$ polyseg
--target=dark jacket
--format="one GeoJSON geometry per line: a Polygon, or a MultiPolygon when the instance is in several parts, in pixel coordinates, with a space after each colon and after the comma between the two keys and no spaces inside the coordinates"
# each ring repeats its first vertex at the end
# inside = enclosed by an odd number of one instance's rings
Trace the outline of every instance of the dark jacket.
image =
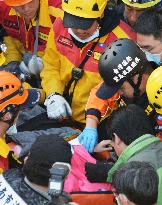
{"type": "Polygon", "coordinates": [[[35,190],[34,190],[28,185],[27,184],[24,180],[24,176],[21,170],[19,169],[11,169],[3,173],[4,178],[5,178],[8,183],[13,189],[24,201],[25,202],[29,205],[43,205],[48,204],[49,200],[44,196],[40,193],[39,193],[35,190]]]}

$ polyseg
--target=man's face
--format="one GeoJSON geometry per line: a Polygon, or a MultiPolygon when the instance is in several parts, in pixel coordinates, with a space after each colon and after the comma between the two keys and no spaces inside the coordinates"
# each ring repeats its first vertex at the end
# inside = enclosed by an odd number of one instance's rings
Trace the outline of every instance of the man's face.
{"type": "Polygon", "coordinates": [[[129,26],[133,26],[135,23],[137,19],[140,15],[145,9],[138,8],[129,6],[125,4],[125,7],[124,14],[127,19],[129,24],[131,25],[129,26]]]}
{"type": "MultiPolygon", "coordinates": [[[[134,98],[134,89],[130,84],[128,81],[125,81],[122,85],[118,91],[119,92],[121,96],[123,96],[128,99],[131,100],[134,98]]],[[[138,81],[138,75],[136,75],[132,77],[131,79],[136,85],[138,81]]],[[[142,81],[139,89],[141,90],[141,87],[143,87],[142,83],[142,81]]]]}
{"type": "Polygon", "coordinates": [[[121,96],[123,96],[128,99],[133,99],[134,90],[132,86],[131,86],[126,80],[120,88],[118,92],[119,92],[121,96]]]}
{"type": "MultiPolygon", "coordinates": [[[[156,38],[152,35],[145,35],[137,33],[137,42],[140,47],[145,51],[148,51],[149,53],[156,54],[160,54],[162,51],[162,43],[161,39],[154,39],[156,38]]],[[[162,54],[161,56],[161,61],[162,59],[162,54]]]]}
{"type": "Polygon", "coordinates": [[[85,30],[72,28],[72,30],[76,36],[77,36],[81,39],[84,40],[90,37],[96,30],[98,26],[98,22],[96,21],[95,20],[91,27],[85,30]]]}
{"type": "Polygon", "coordinates": [[[121,154],[123,150],[121,150],[121,147],[117,144],[115,140],[113,142],[112,140],[112,145],[114,149],[117,156],[119,157],[121,154]]]}
{"type": "Polygon", "coordinates": [[[26,19],[29,20],[33,18],[36,14],[37,11],[39,7],[39,0],[34,0],[30,1],[31,2],[25,4],[21,6],[19,6],[13,7],[16,12],[17,12],[26,19]]]}
{"type": "Polygon", "coordinates": [[[114,133],[114,137],[111,143],[112,147],[114,148],[115,152],[117,154],[118,158],[124,150],[126,146],[125,144],[124,146],[124,144],[117,135],[117,134],[114,133]]]}
{"type": "MultiPolygon", "coordinates": [[[[134,89],[130,84],[128,81],[125,81],[122,85],[118,91],[119,92],[121,96],[126,97],[124,98],[128,99],[129,102],[134,102],[132,101],[134,98],[134,89]]],[[[149,76],[149,74],[143,74],[142,77],[141,83],[139,87],[140,93],[141,96],[144,92],[145,94],[146,88],[146,83],[149,76]]],[[[135,83],[133,84],[137,84],[139,76],[138,74],[134,76],[130,79],[135,83]]]]}

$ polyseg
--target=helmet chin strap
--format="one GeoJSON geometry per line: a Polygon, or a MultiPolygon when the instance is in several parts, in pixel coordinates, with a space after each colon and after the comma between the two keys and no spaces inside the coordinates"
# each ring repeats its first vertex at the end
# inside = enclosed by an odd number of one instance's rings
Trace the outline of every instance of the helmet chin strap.
{"type": "Polygon", "coordinates": [[[135,104],[138,100],[140,96],[140,86],[142,81],[142,77],[143,73],[139,73],[138,80],[137,79],[137,84],[134,83],[132,79],[129,79],[127,80],[132,87],[133,87],[134,91],[133,95],[134,97],[133,96],[133,101],[135,104]]]}

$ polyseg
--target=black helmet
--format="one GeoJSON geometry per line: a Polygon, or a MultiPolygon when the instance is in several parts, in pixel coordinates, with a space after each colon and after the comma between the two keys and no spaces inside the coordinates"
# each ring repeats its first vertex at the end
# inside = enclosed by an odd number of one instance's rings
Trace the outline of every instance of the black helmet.
{"type": "Polygon", "coordinates": [[[101,56],[99,60],[99,72],[104,81],[104,82],[100,88],[97,93],[97,96],[103,99],[105,99],[113,96],[119,89],[124,82],[125,81],[129,79],[133,76],[137,74],[143,73],[148,62],[145,54],[135,42],[129,39],[118,39],[109,45],[105,50],[101,56]]]}

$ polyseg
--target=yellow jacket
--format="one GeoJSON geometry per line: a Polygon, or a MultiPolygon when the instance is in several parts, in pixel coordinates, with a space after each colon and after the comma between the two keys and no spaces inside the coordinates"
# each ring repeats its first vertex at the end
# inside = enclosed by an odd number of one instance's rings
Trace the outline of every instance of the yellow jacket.
{"type": "Polygon", "coordinates": [[[3,156],[1,157],[7,158],[8,154],[9,154],[10,148],[5,142],[4,139],[0,138],[0,156],[3,156]]]}
{"type": "MultiPolygon", "coordinates": [[[[74,67],[78,67],[86,55],[88,50],[90,49],[95,40],[86,44],[82,49],[78,48],[74,43],[69,33],[67,28],[64,28],[61,18],[57,18],[53,25],[54,29],[51,29],[45,53],[43,60],[44,68],[41,73],[42,83],[42,87],[45,92],[47,96],[55,92],[62,94],[65,88],[65,86],[71,78],[71,72],[74,67]]],[[[79,122],[85,123],[85,115],[84,111],[89,94],[92,88],[101,82],[101,78],[98,72],[98,61],[101,54],[106,46],[113,41],[119,37],[125,37],[129,38],[129,34],[123,31],[123,28],[128,26],[124,22],[120,22],[119,26],[118,26],[111,32],[105,36],[101,37],[92,54],[87,61],[84,67],[84,73],[82,78],[78,82],[75,89],[72,102],[72,115],[73,119],[79,122]],[[118,28],[122,34],[117,34],[116,30],[118,28]]],[[[71,86],[72,91],[73,86],[71,86]]]]}
{"type": "MultiPolygon", "coordinates": [[[[12,61],[21,61],[22,59],[22,54],[25,52],[33,53],[34,49],[35,34],[36,18],[34,17],[31,21],[28,29],[26,29],[26,25],[24,19],[13,9],[8,6],[7,6],[2,2],[0,2],[0,11],[2,16],[3,14],[2,24],[4,28],[8,34],[8,36],[4,38],[4,43],[5,43],[7,47],[6,60],[5,64],[6,64],[12,61]]],[[[44,52],[48,38],[48,35],[53,22],[54,22],[55,18],[55,17],[63,15],[63,11],[60,9],[61,5],[61,0],[49,1],[51,0],[40,0],[39,22],[39,35],[38,56],[42,57],[44,54],[44,52]]]]}
{"type": "MultiPolygon", "coordinates": [[[[13,150],[11,149],[16,146],[16,144],[11,142],[12,143],[6,144],[6,143],[4,139],[2,138],[0,138],[0,174],[4,171],[8,169],[10,164],[9,163],[10,160],[14,161],[19,164],[22,164],[22,162],[18,160],[18,155],[17,157],[15,153],[10,153],[11,155],[10,154],[9,156],[9,152],[13,150]]],[[[5,139],[5,136],[4,137],[5,139]]]]}

